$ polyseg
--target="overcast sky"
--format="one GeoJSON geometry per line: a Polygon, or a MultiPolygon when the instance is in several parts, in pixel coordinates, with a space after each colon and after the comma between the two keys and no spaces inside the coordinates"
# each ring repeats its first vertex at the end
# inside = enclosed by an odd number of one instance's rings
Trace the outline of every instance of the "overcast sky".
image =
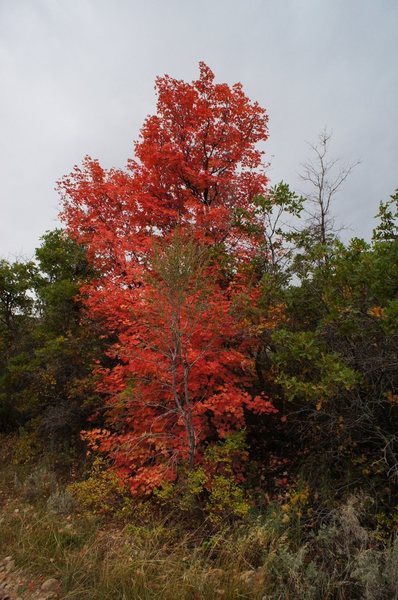
{"type": "Polygon", "coordinates": [[[369,237],[379,201],[388,197],[398,185],[398,45],[398,0],[0,0],[0,210],[0,257],[31,257],[42,233],[57,226],[58,198],[53,184],[87,153],[109,166],[123,167],[132,152],[132,144],[146,115],[155,108],[154,78],[165,73],[190,81],[198,76],[198,61],[203,60],[214,70],[217,82],[242,82],[247,95],[267,108],[270,120],[270,137],[266,147],[271,183],[284,179],[296,190],[304,190],[298,179],[300,164],[310,156],[306,141],[314,142],[324,125],[333,131],[332,155],[348,161],[362,160],[335,201],[335,211],[340,221],[352,228],[347,234],[369,237]]]}

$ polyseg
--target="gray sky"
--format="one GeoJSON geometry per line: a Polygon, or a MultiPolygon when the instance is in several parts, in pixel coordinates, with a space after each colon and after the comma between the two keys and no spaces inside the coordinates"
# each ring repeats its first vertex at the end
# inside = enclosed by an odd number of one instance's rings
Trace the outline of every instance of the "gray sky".
{"type": "Polygon", "coordinates": [[[398,0],[0,0],[0,175],[0,257],[31,257],[42,233],[57,226],[58,198],[54,190],[55,181],[88,154],[99,159],[106,166],[124,167],[145,116],[155,110],[154,78],[165,73],[190,81],[198,76],[198,60],[203,60],[212,68],[218,81],[241,81],[248,96],[267,108],[270,119],[270,137],[266,147],[271,183],[284,179],[296,190],[302,190],[297,174],[309,154],[306,141],[314,142],[324,125],[333,130],[332,154],[350,161],[362,160],[335,201],[335,211],[340,221],[352,228],[347,234],[369,237],[379,200],[387,198],[398,185],[398,51],[397,46],[398,0]]]}

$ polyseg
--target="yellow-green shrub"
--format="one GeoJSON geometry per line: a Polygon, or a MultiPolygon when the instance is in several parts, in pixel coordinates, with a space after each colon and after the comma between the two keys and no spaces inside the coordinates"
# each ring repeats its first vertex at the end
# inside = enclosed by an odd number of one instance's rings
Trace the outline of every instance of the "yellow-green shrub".
{"type": "Polygon", "coordinates": [[[122,509],[127,500],[126,495],[126,491],[116,474],[105,468],[101,459],[96,459],[91,470],[90,476],[85,480],[71,484],[67,487],[67,491],[77,502],[82,512],[97,515],[111,515],[122,509]]]}
{"type": "Polygon", "coordinates": [[[155,495],[163,503],[177,505],[183,512],[189,512],[196,508],[201,510],[213,524],[220,524],[224,519],[243,518],[250,512],[251,504],[243,485],[242,469],[247,458],[247,453],[245,443],[245,433],[241,431],[230,435],[224,440],[208,447],[203,456],[202,463],[195,469],[188,472],[181,472],[177,484],[167,483],[155,491],[155,495]]]}

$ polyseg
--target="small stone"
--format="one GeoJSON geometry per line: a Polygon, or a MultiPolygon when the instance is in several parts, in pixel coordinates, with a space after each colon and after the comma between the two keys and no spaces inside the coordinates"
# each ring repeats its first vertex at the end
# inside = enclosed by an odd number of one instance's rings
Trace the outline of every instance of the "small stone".
{"type": "Polygon", "coordinates": [[[42,585],[41,586],[41,591],[44,592],[57,592],[59,588],[59,582],[58,580],[54,578],[47,579],[49,580],[44,581],[42,585]]]}

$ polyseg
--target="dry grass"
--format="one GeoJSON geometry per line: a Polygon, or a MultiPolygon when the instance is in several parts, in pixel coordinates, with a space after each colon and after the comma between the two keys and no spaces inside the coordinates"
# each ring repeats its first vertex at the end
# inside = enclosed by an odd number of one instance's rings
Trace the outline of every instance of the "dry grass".
{"type": "Polygon", "coordinates": [[[10,504],[0,526],[0,555],[12,554],[19,566],[30,572],[33,578],[55,577],[61,582],[62,598],[87,600],[134,599],[185,600],[219,598],[263,598],[264,571],[257,567],[270,543],[261,527],[257,531],[253,528],[248,535],[224,532],[207,539],[202,537],[199,531],[185,533],[176,526],[172,529],[159,522],[143,525],[126,525],[122,528],[100,526],[95,521],[75,516],[67,519],[42,511],[26,507],[15,513],[14,504],[10,504]]]}
{"type": "MultiPolygon", "coordinates": [[[[44,578],[55,577],[60,583],[62,599],[73,600],[213,600],[218,598],[232,600],[398,600],[398,541],[385,547],[377,546],[371,532],[362,527],[360,499],[352,500],[333,513],[323,529],[306,537],[291,524],[283,524],[283,513],[275,507],[266,514],[232,527],[226,527],[210,534],[206,522],[198,527],[179,521],[176,515],[161,516],[152,512],[143,513],[137,509],[127,523],[104,522],[93,516],[66,511],[69,503],[58,488],[49,504],[36,481],[34,500],[24,484],[33,478],[26,471],[24,483],[11,468],[5,468],[0,475],[0,499],[2,506],[0,521],[0,559],[11,554],[26,577],[26,582],[38,587],[44,578]],[[62,509],[57,512],[49,509],[54,506],[62,509]]],[[[49,478],[39,470],[43,483],[43,489],[47,489],[49,478]]],[[[28,591],[22,598],[31,598],[28,591]]]]}

